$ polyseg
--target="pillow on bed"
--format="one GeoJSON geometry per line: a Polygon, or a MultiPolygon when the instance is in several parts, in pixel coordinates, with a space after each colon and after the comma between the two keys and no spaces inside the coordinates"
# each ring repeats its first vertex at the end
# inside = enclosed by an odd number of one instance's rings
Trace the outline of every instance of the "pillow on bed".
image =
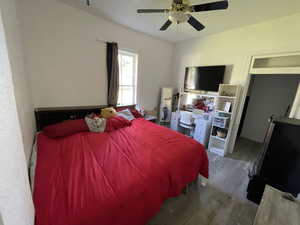
{"type": "Polygon", "coordinates": [[[135,118],[129,109],[127,107],[127,109],[117,112],[117,115],[126,119],[130,121],[134,119],[135,119],[135,118]]]}
{"type": "Polygon", "coordinates": [[[85,121],[89,129],[89,131],[94,132],[99,132],[97,133],[103,132],[104,132],[104,131],[106,127],[106,120],[105,118],[101,118],[97,116],[92,116],[94,117],[88,116],[86,116],[85,119],[85,121]]]}
{"type": "Polygon", "coordinates": [[[130,110],[131,114],[136,118],[143,118],[143,117],[139,111],[135,109],[126,107],[119,107],[118,109],[117,107],[117,112],[119,112],[127,109],[130,110]]]}
{"type": "Polygon", "coordinates": [[[137,110],[135,109],[130,109],[131,112],[135,118],[143,118],[142,114],[137,110]]]}
{"type": "Polygon", "coordinates": [[[62,137],[68,136],[76,133],[81,132],[89,131],[89,129],[84,119],[79,119],[77,120],[68,120],[63,122],[48,126],[43,129],[44,134],[49,137],[53,138],[62,137]]]}
{"type": "Polygon", "coordinates": [[[89,113],[91,114],[86,115],[86,117],[92,118],[99,117],[97,118],[102,118],[101,114],[99,113],[100,114],[93,113],[89,113]]]}
{"type": "Polygon", "coordinates": [[[106,127],[105,131],[108,132],[123,128],[131,125],[131,121],[128,120],[123,117],[119,116],[117,116],[107,119],[106,126],[106,127]]]}

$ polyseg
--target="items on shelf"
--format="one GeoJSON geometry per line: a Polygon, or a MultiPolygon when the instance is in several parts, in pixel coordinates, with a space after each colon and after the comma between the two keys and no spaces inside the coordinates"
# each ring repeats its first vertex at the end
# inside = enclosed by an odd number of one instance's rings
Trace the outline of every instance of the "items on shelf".
{"type": "Polygon", "coordinates": [[[240,87],[239,85],[221,84],[219,86],[219,94],[220,96],[235,97],[237,96],[239,91],[240,87]]]}
{"type": "Polygon", "coordinates": [[[182,110],[194,111],[195,110],[201,110],[204,112],[209,113],[214,111],[214,97],[209,97],[203,96],[199,94],[198,95],[192,94],[193,95],[186,94],[185,100],[182,104],[180,108],[182,110]]]}
{"type": "Polygon", "coordinates": [[[212,133],[211,131],[213,137],[217,137],[222,139],[226,139],[227,138],[227,134],[228,130],[226,129],[221,128],[217,127],[213,127],[212,129],[212,133]]]}
{"type": "Polygon", "coordinates": [[[217,131],[217,136],[221,138],[224,138],[225,139],[227,135],[227,131],[219,129],[217,131]]]}
{"type": "Polygon", "coordinates": [[[214,98],[208,97],[198,96],[194,99],[193,100],[193,108],[202,110],[207,113],[212,112],[214,108],[214,98]]]}
{"type": "Polygon", "coordinates": [[[219,93],[204,93],[186,92],[180,91],[178,102],[178,113],[172,113],[172,117],[171,128],[178,131],[182,127],[189,130],[192,135],[193,133],[193,138],[204,145],[208,144],[208,150],[222,156],[233,151],[233,145],[230,139],[232,135],[234,120],[235,120],[238,108],[238,102],[241,90],[241,85],[219,84],[219,93]],[[195,116],[195,120],[188,124],[182,115],[188,115],[186,114],[195,116]],[[208,134],[207,136],[203,134],[208,134]]]}

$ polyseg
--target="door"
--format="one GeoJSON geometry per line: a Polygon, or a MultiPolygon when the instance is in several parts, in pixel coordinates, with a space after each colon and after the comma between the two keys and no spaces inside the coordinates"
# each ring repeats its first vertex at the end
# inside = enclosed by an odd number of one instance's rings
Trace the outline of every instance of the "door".
{"type": "Polygon", "coordinates": [[[298,83],[298,86],[295,98],[294,99],[293,106],[292,104],[291,110],[289,114],[289,118],[293,118],[300,119],[300,83],[298,83]]]}
{"type": "Polygon", "coordinates": [[[300,75],[254,75],[253,77],[254,81],[252,87],[247,111],[244,124],[241,135],[243,137],[259,143],[263,143],[266,132],[268,128],[268,120],[273,114],[275,117],[288,116],[290,109],[293,104],[297,90],[300,79],[300,75]]]}

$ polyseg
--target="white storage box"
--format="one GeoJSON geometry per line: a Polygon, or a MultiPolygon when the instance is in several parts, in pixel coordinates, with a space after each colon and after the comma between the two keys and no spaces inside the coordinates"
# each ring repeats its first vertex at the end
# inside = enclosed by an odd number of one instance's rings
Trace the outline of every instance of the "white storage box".
{"type": "Polygon", "coordinates": [[[230,118],[228,117],[223,117],[215,116],[213,120],[213,126],[215,126],[221,128],[228,128],[228,126],[230,118]]]}
{"type": "Polygon", "coordinates": [[[210,139],[209,147],[209,151],[217,154],[221,156],[224,156],[225,154],[225,142],[218,139],[210,139]]]}
{"type": "Polygon", "coordinates": [[[214,153],[218,155],[224,157],[222,156],[226,156],[225,155],[224,149],[217,148],[213,147],[212,146],[209,150],[209,151],[214,153]]]}

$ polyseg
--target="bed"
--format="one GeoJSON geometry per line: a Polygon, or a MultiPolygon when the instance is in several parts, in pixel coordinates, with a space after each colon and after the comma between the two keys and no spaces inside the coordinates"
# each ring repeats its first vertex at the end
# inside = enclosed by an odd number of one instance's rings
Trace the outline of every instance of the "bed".
{"type": "MultiPolygon", "coordinates": [[[[208,178],[208,160],[206,152],[203,146],[194,140],[167,128],[139,118],[132,121],[132,125],[115,131],[102,133],[82,132],[64,138],[54,139],[48,137],[41,132],[37,136],[37,158],[35,171],[34,190],[33,194],[36,213],[36,225],[145,225],[149,219],[157,213],[165,200],[180,195],[185,186],[197,178],[199,174],[208,178]]],[[[105,106],[97,107],[38,109],[36,111],[37,129],[41,130],[45,126],[70,118],[81,118],[88,113],[97,111],[105,106]]]]}

